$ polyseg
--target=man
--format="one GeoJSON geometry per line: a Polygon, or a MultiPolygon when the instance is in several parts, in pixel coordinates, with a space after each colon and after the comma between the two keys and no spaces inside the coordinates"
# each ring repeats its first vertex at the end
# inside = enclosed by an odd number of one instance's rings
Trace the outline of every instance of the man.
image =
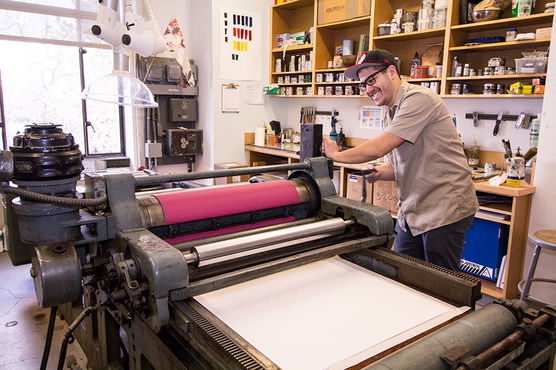
{"type": "Polygon", "coordinates": [[[354,148],[340,152],[335,142],[325,139],[325,151],[327,156],[338,162],[361,163],[387,156],[388,163],[373,168],[377,170],[366,176],[367,181],[392,180],[396,181],[399,203],[399,210],[396,223],[395,250],[402,253],[454,270],[459,268],[466,232],[471,226],[478,204],[475,191],[461,141],[448,111],[439,96],[430,89],[402,81],[394,63],[394,57],[385,50],[375,49],[362,54],[357,63],[345,71],[346,77],[360,81],[367,94],[377,105],[386,107],[383,133],[354,148]]]}

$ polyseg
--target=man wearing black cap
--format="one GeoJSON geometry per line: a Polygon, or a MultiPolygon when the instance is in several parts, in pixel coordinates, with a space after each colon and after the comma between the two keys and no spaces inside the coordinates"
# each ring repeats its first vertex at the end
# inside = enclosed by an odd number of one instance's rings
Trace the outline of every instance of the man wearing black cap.
{"type": "Polygon", "coordinates": [[[361,81],[361,87],[376,104],[386,108],[383,133],[354,148],[340,152],[335,142],[325,139],[325,150],[327,155],[337,162],[362,163],[386,156],[387,164],[375,167],[376,171],[366,176],[367,181],[392,180],[396,181],[399,203],[399,208],[396,225],[395,250],[453,270],[458,270],[466,233],[470,227],[478,207],[475,191],[461,141],[448,111],[440,97],[430,89],[402,81],[394,63],[394,57],[385,50],[375,49],[362,54],[357,63],[345,71],[346,77],[361,81]]]}

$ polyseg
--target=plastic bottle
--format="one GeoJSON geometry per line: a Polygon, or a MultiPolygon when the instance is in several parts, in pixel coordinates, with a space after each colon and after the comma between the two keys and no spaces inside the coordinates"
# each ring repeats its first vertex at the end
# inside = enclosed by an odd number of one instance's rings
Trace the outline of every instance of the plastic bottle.
{"type": "Polygon", "coordinates": [[[459,60],[457,56],[454,56],[451,67],[451,74],[449,74],[453,77],[457,76],[456,75],[457,66],[459,65],[459,60]]]}
{"type": "Polygon", "coordinates": [[[416,52],[413,59],[412,60],[410,66],[410,76],[414,78],[415,74],[415,67],[420,65],[421,64],[418,52],[416,52]]]}

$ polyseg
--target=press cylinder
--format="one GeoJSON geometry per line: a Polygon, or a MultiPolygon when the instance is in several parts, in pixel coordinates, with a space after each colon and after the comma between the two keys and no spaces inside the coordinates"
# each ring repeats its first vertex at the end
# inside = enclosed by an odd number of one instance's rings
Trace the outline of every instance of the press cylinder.
{"type": "Polygon", "coordinates": [[[345,221],[340,218],[335,218],[305,225],[301,225],[278,230],[215,242],[194,247],[188,253],[184,253],[186,261],[200,267],[207,265],[216,259],[223,261],[221,257],[237,255],[243,252],[267,247],[271,246],[275,249],[298,243],[302,241],[316,240],[342,234],[345,232],[346,228],[352,221],[345,221]]]}
{"type": "Polygon", "coordinates": [[[307,211],[307,217],[314,213],[318,196],[317,191],[303,180],[297,179],[295,180],[279,180],[260,183],[249,183],[216,187],[190,189],[182,191],[158,194],[140,198],[137,201],[141,214],[143,226],[147,228],[201,220],[224,216],[305,203],[309,203],[307,211]]]}

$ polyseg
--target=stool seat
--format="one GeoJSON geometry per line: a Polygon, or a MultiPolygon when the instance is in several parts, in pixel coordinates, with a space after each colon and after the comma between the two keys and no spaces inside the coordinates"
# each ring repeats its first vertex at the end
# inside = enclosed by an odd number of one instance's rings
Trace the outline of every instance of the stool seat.
{"type": "Polygon", "coordinates": [[[550,249],[551,250],[556,251],[556,230],[539,230],[529,235],[529,241],[544,248],[550,249]]]}
{"type": "Polygon", "coordinates": [[[526,279],[519,282],[518,289],[521,294],[520,298],[521,302],[527,299],[543,304],[547,304],[539,299],[532,297],[529,293],[532,283],[536,282],[540,282],[556,284],[556,279],[534,278],[535,273],[539,257],[542,249],[548,249],[556,252],[556,230],[539,230],[529,235],[528,240],[536,246],[533,253],[526,279]]]}

